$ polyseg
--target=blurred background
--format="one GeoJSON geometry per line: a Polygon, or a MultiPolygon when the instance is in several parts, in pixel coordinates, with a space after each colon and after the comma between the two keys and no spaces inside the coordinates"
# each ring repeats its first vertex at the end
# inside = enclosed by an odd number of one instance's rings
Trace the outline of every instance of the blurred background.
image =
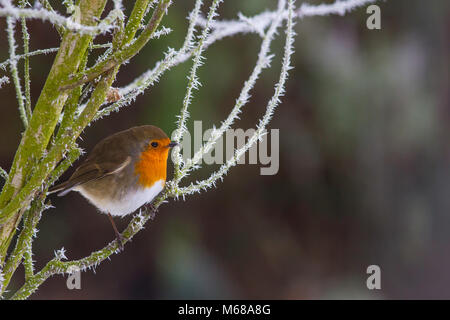
{"type": "MultiPolygon", "coordinates": [[[[125,251],[104,262],[93,272],[81,273],[82,290],[67,290],[66,277],[56,276],[46,281],[31,298],[38,299],[188,299],[196,298],[305,299],[355,298],[359,299],[450,298],[450,172],[449,35],[450,25],[448,1],[393,0],[377,2],[381,9],[381,30],[367,30],[365,7],[344,16],[312,17],[297,21],[294,57],[286,94],[270,126],[280,129],[280,163],[278,175],[260,176],[260,165],[238,165],[216,189],[162,205],[156,218],[125,247],[125,251]],[[367,290],[367,267],[373,263],[381,267],[381,290],[367,290]]],[[[254,33],[225,39],[212,45],[206,52],[206,64],[200,69],[201,91],[195,93],[190,120],[202,120],[204,130],[221,121],[230,110],[255,62],[260,40],[254,33]]],[[[112,241],[114,234],[106,216],[101,214],[76,192],[62,198],[50,197],[55,208],[44,212],[34,250],[37,270],[54,256],[54,250],[64,247],[70,260],[80,258],[112,241]]],[[[92,125],[84,133],[80,144],[87,152],[100,140],[110,134],[137,125],[153,123],[171,133],[175,128],[175,116],[182,105],[191,61],[174,68],[133,104],[92,125]]],[[[155,64],[168,46],[180,48],[187,28],[186,16],[193,6],[193,1],[175,1],[162,24],[175,30],[168,36],[152,42],[120,72],[115,86],[122,86],[155,64]]],[[[13,84],[1,88],[0,147],[0,166],[9,169],[23,129],[18,112],[13,84]]],[[[270,70],[266,70],[252,93],[252,98],[236,127],[253,128],[264,111],[279,72],[284,33],[271,45],[277,56],[270,70]]],[[[274,0],[225,1],[220,10],[221,19],[236,18],[239,11],[248,16],[277,8],[274,0]]],[[[58,46],[58,35],[50,24],[34,21],[29,24],[32,30],[31,50],[58,46]]],[[[31,57],[32,93],[34,104],[55,56],[31,57]]],[[[0,20],[0,61],[8,58],[4,18],[0,20]]],[[[192,179],[206,177],[216,166],[205,166],[192,179]]],[[[12,292],[23,282],[22,268],[11,285],[12,292]]],[[[131,217],[115,220],[121,230],[131,217]]],[[[71,167],[63,178],[74,172],[71,167]]]]}

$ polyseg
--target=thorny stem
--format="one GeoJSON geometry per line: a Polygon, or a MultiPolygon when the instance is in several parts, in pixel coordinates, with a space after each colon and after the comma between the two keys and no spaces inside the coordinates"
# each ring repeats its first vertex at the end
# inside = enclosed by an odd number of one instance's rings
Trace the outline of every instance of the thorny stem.
{"type": "MultiPolygon", "coordinates": [[[[60,124],[58,130],[56,137],[57,141],[61,139],[63,134],[68,130],[69,126],[73,123],[77,109],[78,104],[82,93],[82,86],[79,86],[71,91],[64,108],[64,114],[60,124]]],[[[79,70],[84,70],[87,64],[89,50],[87,50],[83,59],[80,64],[79,70]]]]}
{"type": "Polygon", "coordinates": [[[210,137],[206,143],[196,152],[192,158],[187,161],[185,166],[181,170],[181,176],[187,176],[189,172],[201,159],[204,154],[208,153],[218,140],[224,133],[228,127],[229,129],[240,113],[242,108],[248,101],[250,97],[249,94],[250,90],[254,87],[256,81],[264,68],[269,68],[272,56],[269,53],[270,45],[278,28],[282,21],[282,14],[285,9],[285,2],[280,1],[278,7],[277,13],[277,18],[273,20],[268,30],[262,36],[263,39],[256,64],[250,76],[243,86],[235,105],[227,117],[222,123],[219,129],[213,130],[210,137]]]}
{"type": "MultiPolygon", "coordinates": [[[[118,65],[123,63],[130,59],[140,51],[151,38],[159,24],[171,1],[172,0],[161,0],[153,13],[152,17],[145,29],[132,44],[126,46],[112,55],[110,58],[99,63],[95,66],[83,72],[71,77],[71,80],[61,87],[61,90],[66,90],[71,89],[82,84],[93,80],[102,74],[118,65]]],[[[125,33],[125,41],[130,37],[129,33],[125,33]]],[[[141,1],[145,3],[149,1],[141,1]]]]}
{"type": "Polygon", "coordinates": [[[181,48],[176,52],[172,50],[166,54],[164,60],[158,62],[156,67],[137,78],[129,85],[135,89],[123,90],[125,95],[118,101],[100,110],[94,119],[94,121],[108,115],[114,111],[118,111],[119,108],[132,102],[138,94],[143,92],[147,88],[154,84],[163,73],[175,65],[175,58],[180,55],[184,55],[188,59],[192,54],[194,50],[192,50],[195,27],[202,3],[202,0],[196,0],[195,6],[190,15],[190,20],[185,40],[181,48]]]}
{"type": "MultiPolygon", "coordinates": [[[[39,0],[39,1],[45,9],[53,13],[55,13],[55,12],[53,8],[48,0],[39,0]]],[[[55,25],[55,27],[60,37],[61,38],[62,38],[64,33],[64,29],[63,27],[59,25],[55,25]]]]}
{"type": "Polygon", "coordinates": [[[230,159],[217,170],[211,174],[208,178],[196,183],[191,183],[188,187],[184,187],[177,189],[177,196],[183,196],[209,188],[214,187],[218,180],[222,180],[232,166],[236,165],[241,156],[242,156],[259,140],[264,136],[266,127],[270,121],[274,113],[275,109],[281,101],[279,100],[285,91],[285,85],[288,75],[288,71],[293,68],[290,66],[291,56],[293,52],[293,41],[294,33],[293,28],[294,24],[293,20],[294,10],[292,0],[289,0],[288,5],[288,15],[286,31],[286,39],[284,48],[284,52],[279,80],[275,86],[275,91],[268,103],[264,116],[260,119],[255,132],[241,148],[235,150],[234,156],[230,159]]]}
{"type": "MultiPolygon", "coordinates": [[[[33,115],[24,134],[14,159],[8,179],[0,195],[0,217],[1,221],[0,232],[0,266],[5,261],[6,253],[15,231],[17,225],[21,219],[20,206],[26,206],[32,199],[36,189],[42,180],[36,181],[38,185],[32,185],[27,181],[31,172],[36,166],[43,154],[53,133],[63,106],[68,96],[68,92],[61,93],[58,89],[62,80],[77,70],[92,37],[91,35],[67,32],[64,36],[59,50],[46,82],[33,111],[33,115]],[[23,190],[24,186],[29,191],[26,195],[23,190]],[[18,203],[18,197],[21,193],[21,201],[18,203]],[[17,204],[11,206],[12,202],[17,204]]],[[[79,6],[80,10],[80,21],[87,25],[94,25],[104,8],[106,0],[80,0],[79,6]]],[[[53,167],[48,167],[39,172],[34,172],[43,179],[53,167]]],[[[59,160],[55,158],[51,161],[55,164],[59,160]]]]}
{"type": "MultiPolygon", "coordinates": [[[[188,83],[180,114],[177,123],[177,128],[173,136],[174,141],[181,141],[186,130],[186,122],[189,116],[188,108],[191,102],[194,89],[199,89],[200,83],[198,79],[197,72],[198,67],[202,64],[202,53],[204,49],[204,44],[210,30],[210,25],[213,21],[213,18],[217,15],[216,12],[221,1],[219,0],[213,0],[212,4],[208,13],[207,22],[194,53],[193,64],[188,79],[188,83]]],[[[180,168],[182,164],[182,158],[180,154],[180,147],[175,147],[174,152],[174,178],[177,183],[181,178],[180,168]]]]}
{"type": "MultiPolygon", "coordinates": [[[[116,239],[103,248],[90,254],[90,255],[82,259],[71,261],[63,262],[55,258],[48,263],[46,265],[43,269],[27,280],[23,286],[13,295],[12,299],[17,300],[25,299],[31,295],[42,283],[52,275],[68,273],[69,268],[76,267],[83,271],[94,268],[115,253],[119,253],[119,245],[116,239]]],[[[123,239],[123,244],[129,242],[138,232],[142,230],[147,222],[155,217],[155,212],[164,201],[171,195],[168,189],[165,189],[162,193],[153,203],[154,210],[144,209],[144,213],[140,210],[132,219],[126,228],[122,233],[123,239]]]]}
{"type": "MultiPolygon", "coordinates": [[[[30,71],[29,62],[29,58],[25,56],[24,63],[24,69],[25,91],[25,108],[26,114],[28,119],[30,119],[32,114],[31,107],[30,71]]],[[[21,18],[22,31],[23,43],[24,53],[26,56],[29,52],[29,41],[30,37],[28,31],[25,18],[21,18]]],[[[27,1],[25,0],[20,0],[20,6],[25,8],[27,1]]]]}
{"type": "MultiPolygon", "coordinates": [[[[60,49],[58,48],[50,48],[46,49],[36,50],[26,54],[18,55],[16,55],[14,59],[8,59],[1,63],[0,64],[0,69],[3,69],[8,65],[14,60],[19,61],[26,58],[44,54],[44,55],[56,52],[60,49]]],[[[89,49],[100,49],[109,48],[113,45],[111,43],[108,43],[104,44],[96,44],[90,45],[89,49]]]]}
{"type": "Polygon", "coordinates": [[[17,99],[20,116],[24,125],[25,129],[28,127],[29,118],[25,109],[24,103],[24,99],[23,95],[17,67],[17,61],[14,59],[16,54],[15,53],[16,47],[15,40],[14,36],[15,22],[12,17],[7,17],[7,30],[8,36],[9,52],[11,59],[10,68],[16,92],[17,99]]]}
{"type": "MultiPolygon", "coordinates": [[[[19,265],[24,255],[27,255],[25,266],[26,277],[29,278],[33,275],[33,269],[31,251],[31,241],[35,231],[35,228],[39,220],[40,215],[45,206],[43,200],[44,199],[36,199],[24,215],[25,216],[22,231],[18,238],[15,248],[10,254],[3,271],[4,272],[3,291],[7,287],[12,276],[19,265]]],[[[0,290],[0,296],[4,293],[0,290]]]]}
{"type": "MultiPolygon", "coordinates": [[[[74,33],[93,36],[110,31],[112,26],[112,21],[116,19],[119,13],[117,10],[113,10],[102,20],[98,23],[94,24],[81,18],[80,23],[76,22],[80,16],[79,12],[83,12],[82,5],[84,5],[82,0],[80,0],[78,5],[75,7],[80,8],[80,11],[75,11],[75,17],[68,18],[58,14],[56,12],[43,9],[23,8],[16,8],[11,5],[11,0],[0,0],[0,4],[4,6],[0,8],[0,17],[9,17],[17,19],[21,18],[32,19],[39,19],[44,21],[49,20],[54,24],[63,28],[63,35],[64,37],[67,30],[74,33]]],[[[99,1],[96,0],[92,0],[92,7],[94,10],[99,1]]],[[[100,21],[97,16],[94,21],[100,21]]],[[[119,10],[121,14],[123,12],[119,10]]]]}

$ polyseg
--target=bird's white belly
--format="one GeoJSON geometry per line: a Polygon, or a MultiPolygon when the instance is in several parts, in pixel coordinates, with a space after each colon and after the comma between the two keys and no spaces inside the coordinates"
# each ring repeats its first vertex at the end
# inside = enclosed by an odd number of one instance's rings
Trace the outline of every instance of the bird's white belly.
{"type": "Polygon", "coordinates": [[[144,188],[140,188],[135,191],[124,196],[120,201],[108,199],[102,199],[95,197],[88,193],[83,190],[83,188],[79,188],[73,189],[79,192],[101,211],[105,213],[109,213],[114,216],[123,216],[132,213],[145,204],[150,202],[163,190],[164,186],[164,180],[158,180],[152,187],[144,188]]]}

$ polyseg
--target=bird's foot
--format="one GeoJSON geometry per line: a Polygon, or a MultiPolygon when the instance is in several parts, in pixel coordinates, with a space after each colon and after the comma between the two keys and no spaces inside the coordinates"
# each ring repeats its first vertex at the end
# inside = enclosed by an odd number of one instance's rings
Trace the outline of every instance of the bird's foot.
{"type": "Polygon", "coordinates": [[[157,213],[158,211],[158,210],[152,203],[148,203],[150,204],[147,204],[148,209],[149,208],[152,213],[157,213]]]}
{"type": "Polygon", "coordinates": [[[124,250],[124,244],[126,240],[124,236],[122,234],[118,233],[116,235],[116,239],[118,246],[119,250],[122,251],[124,250]]]}

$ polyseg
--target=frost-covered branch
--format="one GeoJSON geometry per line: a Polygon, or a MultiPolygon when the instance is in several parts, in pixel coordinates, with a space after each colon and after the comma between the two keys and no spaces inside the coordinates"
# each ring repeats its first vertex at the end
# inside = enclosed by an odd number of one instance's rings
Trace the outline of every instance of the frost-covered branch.
{"type": "MultiPolygon", "coordinates": [[[[49,48],[47,49],[41,49],[15,56],[14,58],[10,58],[0,63],[0,69],[5,69],[8,65],[14,61],[15,61],[19,62],[20,60],[39,55],[45,55],[57,52],[60,48],[49,48]]],[[[90,46],[90,49],[98,49],[111,48],[112,44],[111,43],[108,43],[104,44],[94,44],[90,46]]]]}
{"type": "MultiPolygon", "coordinates": [[[[29,59],[27,56],[24,61],[24,72],[25,92],[24,90],[25,96],[25,108],[27,119],[31,118],[32,111],[31,110],[31,99],[30,76],[30,72],[29,59]]],[[[25,18],[21,18],[22,31],[23,47],[25,55],[29,53],[29,42],[30,38],[25,18]]],[[[20,7],[24,7],[28,4],[27,0],[19,0],[20,7]]]]}
{"type": "MultiPolygon", "coordinates": [[[[146,89],[155,84],[166,71],[175,66],[189,60],[194,55],[194,50],[185,45],[179,50],[169,49],[164,58],[156,63],[154,67],[148,70],[135,79],[130,84],[118,89],[122,98],[113,104],[106,107],[100,111],[96,118],[99,119],[113,112],[117,112],[121,107],[129,105],[135,100],[137,96],[144,93],[146,89]]],[[[251,17],[247,17],[241,14],[237,20],[216,20],[211,22],[211,32],[203,44],[205,49],[216,42],[226,38],[241,34],[255,33],[262,36],[269,25],[275,20],[279,18],[280,13],[276,11],[267,11],[251,17]]],[[[349,0],[345,1],[338,1],[332,4],[313,5],[303,4],[294,14],[296,18],[310,17],[319,15],[338,14],[346,13],[357,8],[378,1],[376,0],[349,0]]],[[[189,15],[191,21],[196,22],[189,25],[189,30],[193,31],[195,26],[205,27],[206,23],[206,19],[196,13],[195,8],[189,15]]],[[[287,19],[288,12],[286,10],[280,15],[283,20],[287,19]]],[[[186,40],[191,38],[186,37],[186,40]]]]}
{"type": "Polygon", "coordinates": [[[16,55],[15,50],[16,52],[16,45],[14,36],[15,22],[12,18],[8,17],[7,20],[7,27],[9,50],[9,54],[11,61],[10,66],[11,76],[12,76],[16,92],[16,96],[20,115],[25,128],[28,126],[28,117],[25,108],[24,101],[25,99],[22,92],[21,84],[17,67],[16,55]]]}
{"type": "Polygon", "coordinates": [[[114,27],[113,23],[122,13],[122,11],[114,9],[96,26],[83,25],[77,22],[77,10],[74,17],[66,17],[55,12],[47,10],[43,8],[20,8],[13,6],[10,0],[0,0],[0,17],[8,17],[18,19],[24,18],[27,19],[38,19],[44,21],[48,21],[55,25],[63,27],[69,30],[76,31],[85,34],[95,35],[110,32],[114,27]]]}
{"type": "Polygon", "coordinates": [[[32,276],[33,272],[33,265],[31,249],[32,240],[36,232],[36,227],[41,215],[42,211],[49,208],[50,206],[44,204],[44,199],[40,198],[35,200],[28,210],[25,211],[24,218],[23,229],[19,236],[14,249],[10,254],[9,258],[5,264],[3,269],[4,275],[3,285],[7,286],[17,268],[25,254],[26,256],[25,263],[24,263],[26,275],[28,278],[32,276]]]}
{"type": "MultiPolygon", "coordinates": [[[[174,141],[181,141],[186,131],[186,122],[189,116],[188,108],[192,100],[193,90],[198,90],[201,85],[197,75],[197,68],[203,64],[202,59],[203,59],[202,55],[204,48],[204,43],[209,33],[210,29],[209,25],[217,15],[216,10],[217,12],[218,7],[222,0],[214,0],[209,11],[206,24],[198,43],[198,44],[194,51],[193,64],[188,77],[188,83],[186,92],[178,119],[177,124],[177,128],[174,133],[173,138],[174,141]]],[[[180,167],[183,161],[181,156],[179,147],[175,147],[174,152],[175,179],[180,179],[180,167]]]]}
{"type": "Polygon", "coordinates": [[[111,105],[99,111],[95,119],[96,120],[108,115],[112,112],[117,112],[122,107],[128,105],[133,102],[138,95],[144,93],[145,90],[157,82],[163,73],[176,65],[189,59],[192,55],[194,44],[194,33],[201,6],[203,2],[202,0],[196,0],[195,5],[189,16],[189,25],[185,40],[181,48],[177,51],[171,48],[169,48],[163,60],[157,62],[155,67],[138,77],[130,84],[126,87],[117,89],[119,94],[122,98],[111,105]],[[184,58],[181,62],[180,57],[184,58]]]}
{"type": "MultiPolygon", "coordinates": [[[[92,252],[89,256],[78,260],[68,261],[60,261],[65,257],[66,253],[64,249],[64,256],[61,255],[61,251],[56,251],[55,258],[46,264],[44,268],[28,279],[22,287],[13,295],[12,299],[19,300],[28,298],[45,280],[54,275],[59,274],[70,274],[70,270],[75,267],[81,271],[93,270],[103,261],[110,258],[111,255],[119,253],[119,246],[116,240],[114,240],[103,248],[97,251],[92,252]]],[[[146,223],[154,218],[155,213],[149,209],[140,209],[130,222],[126,229],[122,233],[125,243],[131,240],[133,236],[143,229],[146,223]]],[[[157,208],[163,201],[162,199],[167,198],[167,193],[163,193],[154,205],[157,208]]]]}
{"type": "Polygon", "coordinates": [[[286,32],[286,38],[283,58],[279,80],[275,86],[275,90],[274,94],[268,103],[264,116],[260,119],[255,132],[241,148],[235,150],[233,157],[220,167],[217,171],[213,173],[206,179],[195,183],[191,183],[188,187],[178,188],[174,190],[175,197],[182,196],[210,188],[214,187],[218,180],[222,180],[232,166],[236,165],[240,157],[244,155],[256,142],[261,140],[265,134],[266,127],[273,115],[276,108],[281,101],[280,98],[285,93],[285,85],[288,75],[288,71],[292,68],[290,64],[291,56],[293,52],[293,46],[294,34],[293,27],[294,23],[293,21],[294,13],[293,0],[288,0],[288,14],[286,32]]]}
{"type": "Polygon", "coordinates": [[[300,18],[308,16],[308,17],[317,16],[323,16],[335,14],[342,16],[351,11],[355,9],[377,1],[378,0],[351,0],[339,1],[339,0],[331,4],[310,5],[306,3],[302,4],[296,13],[296,15],[300,18]]]}
{"type": "Polygon", "coordinates": [[[161,0],[158,5],[145,29],[140,33],[138,37],[131,42],[132,38],[136,32],[130,34],[126,28],[124,35],[125,39],[124,40],[127,45],[112,54],[112,56],[107,59],[100,62],[93,67],[80,73],[70,77],[70,80],[60,89],[63,90],[72,89],[82,84],[93,80],[102,74],[127,61],[137,54],[154,35],[164,14],[171,2],[171,0],[161,0]]]}
{"type": "Polygon", "coordinates": [[[282,20],[282,14],[285,8],[285,2],[280,1],[278,7],[278,18],[272,21],[272,23],[267,32],[263,34],[263,39],[256,64],[249,78],[245,83],[234,107],[226,119],[222,123],[219,129],[214,128],[208,141],[199,149],[191,159],[188,159],[186,165],[183,169],[183,173],[185,174],[202,159],[203,156],[208,153],[215,144],[219,138],[223,136],[224,132],[231,126],[241,112],[242,107],[249,101],[250,97],[249,91],[255,86],[256,81],[264,68],[269,68],[273,56],[269,54],[270,45],[279,26],[282,20]]]}

